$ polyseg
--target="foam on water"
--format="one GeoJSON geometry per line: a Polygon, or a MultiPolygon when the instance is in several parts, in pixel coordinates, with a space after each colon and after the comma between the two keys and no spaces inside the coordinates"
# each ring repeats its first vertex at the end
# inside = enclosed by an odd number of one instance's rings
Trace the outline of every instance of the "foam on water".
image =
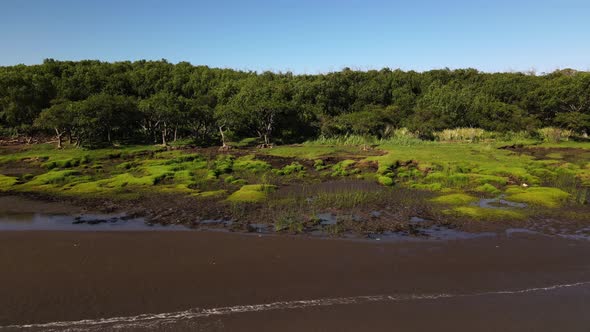
{"type": "Polygon", "coordinates": [[[424,300],[432,300],[465,297],[475,297],[495,295],[505,296],[537,292],[545,292],[554,290],[581,286],[590,284],[590,280],[576,283],[551,285],[552,286],[510,290],[493,291],[477,293],[453,294],[442,293],[438,294],[415,294],[381,295],[360,296],[304,300],[284,301],[262,304],[242,305],[204,309],[198,308],[175,312],[154,314],[143,314],[135,316],[118,317],[72,321],[64,321],[34,324],[0,326],[0,331],[35,331],[39,330],[48,331],[99,331],[107,328],[111,330],[135,328],[148,328],[159,327],[212,316],[230,315],[238,313],[243,313],[302,308],[326,306],[358,304],[377,302],[394,302],[424,300]]]}

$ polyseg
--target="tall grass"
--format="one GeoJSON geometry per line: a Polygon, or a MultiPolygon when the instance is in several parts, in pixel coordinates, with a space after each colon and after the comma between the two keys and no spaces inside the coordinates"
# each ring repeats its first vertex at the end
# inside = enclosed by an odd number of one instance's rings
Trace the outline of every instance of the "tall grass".
{"type": "Polygon", "coordinates": [[[438,141],[458,141],[475,142],[491,136],[489,133],[482,129],[478,128],[456,128],[454,129],[447,129],[437,132],[432,133],[438,141]]]}
{"type": "Polygon", "coordinates": [[[348,134],[343,136],[335,136],[331,137],[321,136],[314,140],[305,142],[304,144],[309,145],[329,145],[350,146],[354,146],[372,144],[376,141],[376,138],[371,136],[349,135],[348,134]]]}
{"type": "Polygon", "coordinates": [[[573,132],[570,130],[552,127],[546,127],[536,131],[543,140],[543,141],[548,142],[555,143],[563,141],[568,141],[571,136],[573,136],[573,132]]]}
{"type": "Polygon", "coordinates": [[[417,133],[412,132],[406,128],[398,128],[392,132],[392,134],[387,138],[380,139],[380,143],[383,144],[402,145],[406,146],[420,144],[426,142],[420,139],[417,133]]]}

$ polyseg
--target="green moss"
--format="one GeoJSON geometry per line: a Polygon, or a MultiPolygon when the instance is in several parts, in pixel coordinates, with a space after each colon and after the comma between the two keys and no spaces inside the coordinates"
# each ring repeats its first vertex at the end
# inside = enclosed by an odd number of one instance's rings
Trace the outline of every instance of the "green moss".
{"type": "Polygon", "coordinates": [[[506,185],[508,183],[508,179],[506,177],[490,175],[474,174],[470,174],[471,181],[478,185],[483,185],[488,184],[502,186],[506,185]]]}
{"type": "Polygon", "coordinates": [[[103,187],[103,183],[99,181],[95,181],[93,182],[86,182],[78,183],[71,187],[67,189],[67,193],[71,194],[80,195],[100,195],[107,192],[111,192],[112,188],[103,187]]]}
{"type": "Polygon", "coordinates": [[[17,178],[4,175],[0,174],[0,191],[5,191],[10,189],[13,185],[17,183],[17,178]]]}
{"type": "Polygon", "coordinates": [[[515,211],[503,209],[497,209],[483,208],[475,206],[460,206],[462,207],[457,207],[451,210],[447,210],[447,212],[464,216],[479,220],[508,220],[523,219],[525,216],[521,213],[515,211]]]}
{"type": "Polygon", "coordinates": [[[427,183],[433,183],[437,182],[440,183],[446,181],[447,176],[444,173],[440,172],[431,172],[424,178],[424,182],[427,183]]]}
{"type": "Polygon", "coordinates": [[[359,173],[361,171],[352,167],[356,162],[357,161],[351,160],[344,160],[332,166],[332,171],[331,176],[335,177],[342,176],[346,176],[359,173]]]}
{"type": "Polygon", "coordinates": [[[410,187],[416,189],[432,191],[441,191],[443,187],[444,186],[440,183],[433,183],[427,184],[413,183],[415,184],[411,184],[410,187]]]}
{"type": "Polygon", "coordinates": [[[315,161],[314,159],[314,169],[318,171],[324,170],[325,169],[329,167],[324,161],[325,160],[320,159],[316,159],[315,161]]]}
{"type": "Polygon", "coordinates": [[[388,186],[392,186],[394,183],[393,179],[389,177],[385,176],[378,176],[378,178],[377,179],[380,184],[388,186]]]}
{"type": "Polygon", "coordinates": [[[412,168],[408,169],[398,169],[398,172],[396,176],[399,181],[406,182],[411,180],[413,181],[422,178],[423,176],[422,172],[415,168],[412,168]]]}
{"type": "Polygon", "coordinates": [[[206,198],[210,199],[215,198],[221,198],[227,195],[227,191],[225,190],[215,190],[211,191],[206,191],[193,194],[193,196],[201,198],[206,198]]]}
{"type": "MultiPolygon", "coordinates": [[[[455,173],[449,172],[451,171],[445,172],[438,171],[429,173],[423,180],[423,182],[428,183],[438,183],[446,187],[451,188],[465,188],[469,186],[471,182],[472,178],[472,174],[455,173]]],[[[419,179],[419,176],[414,177],[419,179]]]]}
{"type": "Polygon", "coordinates": [[[462,205],[471,203],[477,201],[477,198],[474,197],[466,194],[460,193],[454,193],[456,194],[451,194],[440,196],[431,200],[434,202],[443,204],[456,205],[462,205]]]}
{"type": "Polygon", "coordinates": [[[490,194],[495,195],[496,195],[502,192],[501,191],[492,185],[487,183],[485,184],[480,186],[476,188],[476,191],[490,194]]]}
{"type": "Polygon", "coordinates": [[[218,156],[216,161],[214,162],[213,169],[218,175],[221,174],[231,173],[233,169],[234,161],[234,157],[230,155],[222,155],[218,156]]]}
{"type": "Polygon", "coordinates": [[[545,187],[530,187],[528,188],[514,187],[506,189],[507,199],[518,202],[521,202],[533,205],[537,205],[551,208],[560,206],[566,202],[571,195],[557,188],[545,187]]]}
{"type": "Polygon", "coordinates": [[[303,174],[305,171],[305,167],[298,162],[293,162],[290,164],[285,166],[281,169],[279,170],[275,170],[275,173],[279,175],[303,174]]]}
{"type": "Polygon", "coordinates": [[[247,181],[243,179],[240,179],[230,175],[231,176],[227,176],[224,180],[224,182],[230,184],[243,186],[243,185],[247,184],[247,181]]]}
{"type": "Polygon", "coordinates": [[[527,171],[525,167],[514,167],[501,166],[486,170],[487,174],[505,177],[516,179],[516,180],[529,185],[537,185],[541,183],[540,178],[531,174],[527,171]]]}
{"type": "Polygon", "coordinates": [[[139,166],[139,163],[135,161],[128,161],[130,162],[125,162],[121,163],[116,166],[117,169],[125,170],[129,170],[139,166]]]}
{"type": "Polygon", "coordinates": [[[556,176],[556,174],[555,172],[545,168],[534,168],[530,170],[530,173],[534,176],[544,179],[552,178],[556,176]]]}
{"type": "Polygon", "coordinates": [[[275,187],[271,185],[254,184],[252,185],[245,185],[235,192],[230,195],[226,200],[233,202],[246,202],[250,203],[257,202],[264,200],[267,196],[268,192],[272,191],[275,187]]]}
{"type": "Polygon", "coordinates": [[[206,160],[200,155],[196,154],[181,154],[171,159],[166,162],[168,164],[177,164],[189,162],[198,162],[206,160]]]}
{"type": "Polygon", "coordinates": [[[69,147],[58,150],[51,144],[41,144],[37,145],[32,145],[28,148],[16,153],[0,156],[0,163],[12,161],[28,160],[45,162],[48,166],[52,165],[53,168],[67,165],[68,162],[82,164],[94,161],[117,158],[127,158],[138,155],[162,150],[162,147],[148,146],[129,146],[117,148],[101,149],[90,150],[73,147],[69,147]],[[55,162],[55,164],[49,164],[51,162],[55,162]]]}
{"type": "Polygon", "coordinates": [[[233,165],[233,170],[238,171],[247,171],[255,173],[260,173],[271,169],[271,165],[261,160],[256,160],[254,155],[249,155],[236,159],[233,165]]]}
{"type": "Polygon", "coordinates": [[[81,174],[77,171],[71,170],[53,170],[46,173],[36,176],[34,179],[27,183],[28,186],[43,185],[50,184],[55,185],[64,184],[72,180],[76,176],[81,174]]]}
{"type": "Polygon", "coordinates": [[[193,175],[191,171],[187,170],[181,170],[183,171],[178,171],[174,173],[174,182],[177,183],[187,184],[192,182],[193,178],[193,175]]]}
{"type": "Polygon", "coordinates": [[[115,176],[111,178],[99,181],[98,180],[99,184],[105,187],[112,188],[117,188],[124,187],[128,185],[141,186],[153,186],[156,182],[156,178],[151,176],[147,176],[137,177],[129,173],[124,173],[115,176]]]}

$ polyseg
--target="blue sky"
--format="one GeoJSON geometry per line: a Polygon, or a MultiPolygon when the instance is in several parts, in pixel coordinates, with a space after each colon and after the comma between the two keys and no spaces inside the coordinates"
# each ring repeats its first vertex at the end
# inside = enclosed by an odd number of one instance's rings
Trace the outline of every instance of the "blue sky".
{"type": "Polygon", "coordinates": [[[458,68],[472,67],[485,71],[552,71],[558,68],[590,69],[590,0],[511,0],[452,0],[446,1],[424,0],[388,1],[366,0],[306,0],[244,1],[66,0],[0,0],[0,65],[29,64],[41,63],[44,58],[63,60],[95,59],[110,61],[166,58],[171,62],[188,61],[194,64],[252,70],[292,71],[296,73],[315,73],[339,70],[346,66],[355,69],[399,68],[419,71],[443,67],[458,68]]]}

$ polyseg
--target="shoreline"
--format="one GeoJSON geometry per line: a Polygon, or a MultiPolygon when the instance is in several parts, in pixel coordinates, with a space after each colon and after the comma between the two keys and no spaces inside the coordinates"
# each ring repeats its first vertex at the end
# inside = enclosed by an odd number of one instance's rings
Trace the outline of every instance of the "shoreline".
{"type": "MultiPolygon", "coordinates": [[[[30,214],[74,216],[97,216],[99,222],[108,224],[111,217],[145,223],[144,227],[132,228],[124,231],[155,231],[152,226],[158,230],[171,231],[189,231],[231,233],[253,235],[295,237],[377,242],[429,242],[474,239],[485,237],[499,238],[512,236],[513,233],[527,233],[550,237],[590,240],[590,227],[577,221],[553,220],[528,221],[519,223],[507,222],[477,222],[463,223],[443,222],[419,218],[415,221],[407,221],[403,227],[391,231],[386,229],[361,232],[350,229],[335,233],[330,232],[331,223],[313,230],[306,229],[301,232],[275,230],[272,223],[255,223],[225,219],[210,219],[203,221],[178,222],[179,215],[190,216],[198,207],[193,207],[188,212],[181,209],[185,204],[174,200],[170,197],[164,201],[164,208],[170,212],[180,208],[179,213],[170,213],[164,217],[155,218],[153,211],[143,210],[142,207],[132,202],[117,202],[98,198],[90,199],[67,197],[38,193],[20,192],[0,192],[0,210],[10,218],[11,213],[20,214],[25,213],[30,214]],[[170,207],[166,207],[166,202],[171,203],[170,207]]],[[[22,229],[22,231],[50,231],[50,226],[37,229],[22,229]]],[[[325,214],[334,221],[340,216],[329,212],[325,214]]],[[[157,201],[157,195],[150,197],[146,205],[157,201]]],[[[66,228],[60,226],[59,231],[70,231],[66,228]]],[[[110,231],[96,227],[96,231],[110,231]]],[[[85,231],[74,227],[71,231],[85,231]]],[[[0,231],[21,231],[10,229],[6,230],[0,229],[0,231]]]]}

